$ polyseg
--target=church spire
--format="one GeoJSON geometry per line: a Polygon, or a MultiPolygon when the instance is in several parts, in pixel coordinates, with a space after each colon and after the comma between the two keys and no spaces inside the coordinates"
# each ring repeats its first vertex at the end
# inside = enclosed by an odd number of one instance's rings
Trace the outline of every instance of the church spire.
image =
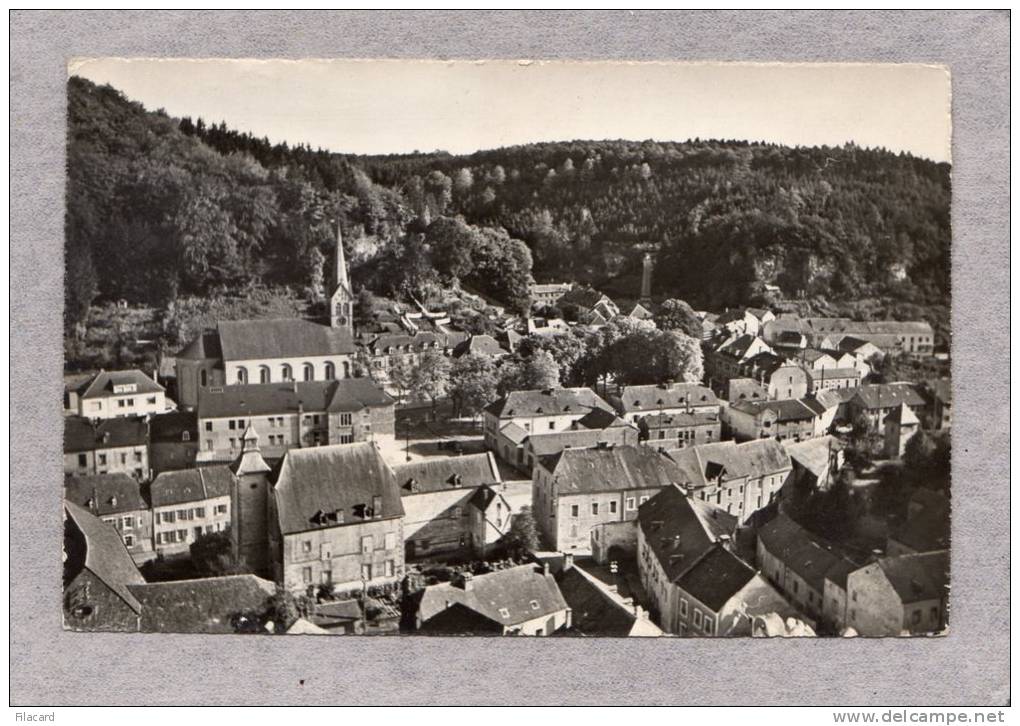
{"type": "Polygon", "coordinates": [[[335,257],[335,268],[333,278],[333,287],[330,297],[330,327],[342,329],[353,334],[353,292],[351,288],[344,254],[340,221],[338,217],[337,222],[337,237],[335,257]]]}
{"type": "Polygon", "coordinates": [[[231,468],[236,476],[266,472],[270,471],[270,467],[262,457],[259,446],[259,436],[250,420],[243,436],[241,453],[234,463],[231,468]]]}
{"type": "Polygon", "coordinates": [[[350,285],[345,257],[343,247],[341,225],[339,218],[337,220],[335,264],[334,277],[335,288],[343,288],[350,291],[350,285]]]}

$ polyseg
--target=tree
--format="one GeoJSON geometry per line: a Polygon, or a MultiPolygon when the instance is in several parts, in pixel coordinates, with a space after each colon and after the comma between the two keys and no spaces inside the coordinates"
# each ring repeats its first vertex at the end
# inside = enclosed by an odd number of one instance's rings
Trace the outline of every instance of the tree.
{"type": "Polygon", "coordinates": [[[218,532],[207,533],[198,537],[190,546],[189,551],[192,563],[201,575],[210,577],[252,573],[250,569],[245,562],[235,562],[233,558],[230,533],[229,529],[218,532]]]}
{"type": "Polygon", "coordinates": [[[540,538],[536,522],[530,506],[524,505],[512,518],[510,528],[506,536],[506,543],[513,559],[519,560],[540,549],[540,538]]]}
{"type": "Polygon", "coordinates": [[[537,350],[532,355],[525,357],[515,357],[503,362],[499,370],[499,380],[498,391],[501,396],[513,390],[543,390],[560,386],[560,369],[550,352],[543,350],[537,350]]]}
{"type": "Polygon", "coordinates": [[[430,399],[434,415],[436,407],[436,401],[446,396],[449,390],[451,369],[450,360],[438,350],[428,350],[422,353],[417,364],[412,369],[409,380],[409,389],[414,397],[430,399]]]}
{"type": "Polygon", "coordinates": [[[671,298],[663,301],[653,318],[658,328],[665,330],[678,330],[690,336],[701,339],[702,327],[701,322],[690,305],[682,300],[671,298]]]}
{"type": "Polygon", "coordinates": [[[451,218],[447,217],[439,217],[429,226],[425,235],[425,240],[429,247],[431,261],[437,272],[447,281],[463,279],[473,271],[474,267],[473,253],[478,244],[477,230],[466,223],[462,217],[451,218]]]}
{"type": "Polygon", "coordinates": [[[471,169],[467,167],[462,167],[456,171],[453,180],[453,187],[459,196],[466,196],[471,189],[474,183],[474,178],[471,169]]]}
{"type": "Polygon", "coordinates": [[[403,356],[400,356],[390,365],[388,373],[389,382],[398,393],[399,400],[403,401],[408,394],[412,389],[412,381],[414,373],[414,367],[406,361],[403,356]]]}
{"type": "Polygon", "coordinates": [[[309,260],[308,264],[310,271],[308,290],[310,298],[314,301],[320,301],[324,299],[326,294],[325,288],[324,267],[326,260],[324,255],[318,247],[313,247],[309,255],[309,260]]]}
{"type": "Polygon", "coordinates": [[[497,379],[495,365],[490,357],[479,353],[468,353],[455,360],[452,366],[450,377],[451,381],[450,394],[453,399],[457,416],[476,416],[484,406],[495,399],[497,394],[497,379]]]}
{"type": "Polygon", "coordinates": [[[677,382],[698,383],[702,380],[704,374],[703,353],[699,339],[678,331],[659,331],[654,335],[661,346],[660,381],[672,380],[677,382]]]}
{"type": "Polygon", "coordinates": [[[275,594],[269,599],[264,617],[267,622],[272,622],[274,634],[283,634],[300,618],[307,617],[315,611],[315,602],[306,595],[297,596],[278,584],[275,594]]]}

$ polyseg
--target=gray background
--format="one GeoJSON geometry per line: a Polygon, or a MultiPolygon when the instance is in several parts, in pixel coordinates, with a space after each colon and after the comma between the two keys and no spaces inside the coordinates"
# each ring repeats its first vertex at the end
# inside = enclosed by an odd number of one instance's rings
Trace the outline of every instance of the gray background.
{"type": "Polygon", "coordinates": [[[1009,11],[925,12],[315,12],[13,12],[11,16],[11,702],[16,705],[107,704],[811,704],[1002,705],[1008,701],[1009,559],[1008,223],[1009,11]],[[945,63],[952,71],[954,124],[953,221],[955,423],[952,633],[944,638],[837,641],[538,639],[279,638],[234,636],[96,635],[64,633],[60,623],[61,280],[66,59],[77,56],[556,58],[660,60],[864,61],[945,63]]]}

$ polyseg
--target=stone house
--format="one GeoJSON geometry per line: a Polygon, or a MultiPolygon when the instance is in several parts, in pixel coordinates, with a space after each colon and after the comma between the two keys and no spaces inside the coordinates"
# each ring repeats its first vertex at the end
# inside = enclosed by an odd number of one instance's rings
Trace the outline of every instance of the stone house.
{"type": "Polygon", "coordinates": [[[141,564],[155,556],[153,546],[152,517],[147,488],[136,479],[123,473],[116,474],[65,476],[64,498],[91,513],[116,530],[135,563],[141,564]]]}
{"type": "Polygon", "coordinates": [[[118,371],[101,371],[66,391],[65,408],[79,416],[90,419],[105,419],[121,417],[140,416],[162,413],[169,408],[165,389],[141,370],[131,369],[118,371]]]}
{"type": "Polygon", "coordinates": [[[609,396],[607,400],[624,420],[636,424],[639,419],[651,413],[668,414],[688,413],[692,411],[703,412],[719,412],[720,402],[710,388],[700,384],[688,383],[665,383],[656,385],[622,386],[616,394],[609,396]]]}
{"type": "Polygon", "coordinates": [[[230,505],[232,488],[234,484],[232,471],[227,466],[211,466],[193,469],[163,472],[155,477],[150,486],[152,508],[154,549],[158,555],[169,557],[190,556],[190,547],[199,537],[228,529],[231,521],[230,505]]]}
{"type": "Polygon", "coordinates": [[[943,551],[885,557],[850,573],[847,578],[847,611],[846,624],[860,635],[871,637],[943,632],[948,623],[949,555],[947,549],[943,551]]]}
{"type": "Polygon", "coordinates": [[[74,474],[98,474],[125,473],[142,481],[149,477],[148,443],[148,424],[144,418],[138,417],[105,419],[94,421],[76,416],[64,418],[64,472],[74,474]]]}

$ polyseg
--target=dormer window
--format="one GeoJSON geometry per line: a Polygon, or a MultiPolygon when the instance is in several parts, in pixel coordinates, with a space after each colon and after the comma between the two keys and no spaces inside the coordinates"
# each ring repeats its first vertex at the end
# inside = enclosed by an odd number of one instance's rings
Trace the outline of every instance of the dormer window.
{"type": "Polygon", "coordinates": [[[502,618],[507,619],[509,618],[509,612],[507,608],[499,608],[499,613],[502,618]]]}
{"type": "Polygon", "coordinates": [[[533,599],[529,603],[532,610],[539,610],[540,606],[538,601],[533,599]]]}

